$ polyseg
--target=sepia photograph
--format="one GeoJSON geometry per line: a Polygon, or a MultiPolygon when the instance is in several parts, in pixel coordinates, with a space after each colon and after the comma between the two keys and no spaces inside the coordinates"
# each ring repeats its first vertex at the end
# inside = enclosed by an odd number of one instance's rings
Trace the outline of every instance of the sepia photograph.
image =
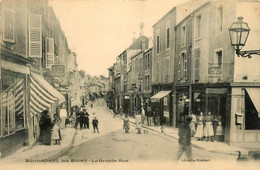
{"type": "Polygon", "coordinates": [[[35,169],[62,170],[73,169],[122,170],[229,169],[256,169],[260,167],[260,0],[0,0],[0,170],[23,170],[35,169]]]}

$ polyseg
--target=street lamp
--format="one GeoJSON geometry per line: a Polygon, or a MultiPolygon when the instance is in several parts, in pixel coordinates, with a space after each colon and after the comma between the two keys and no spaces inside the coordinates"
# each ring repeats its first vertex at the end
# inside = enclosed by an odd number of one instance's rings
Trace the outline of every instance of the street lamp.
{"type": "Polygon", "coordinates": [[[229,28],[229,32],[230,36],[231,44],[236,52],[236,54],[239,56],[237,57],[241,56],[245,58],[247,57],[249,58],[253,57],[251,55],[253,54],[260,55],[260,50],[240,51],[246,43],[250,30],[247,23],[243,21],[243,17],[237,17],[238,20],[232,23],[231,27],[229,28]]]}

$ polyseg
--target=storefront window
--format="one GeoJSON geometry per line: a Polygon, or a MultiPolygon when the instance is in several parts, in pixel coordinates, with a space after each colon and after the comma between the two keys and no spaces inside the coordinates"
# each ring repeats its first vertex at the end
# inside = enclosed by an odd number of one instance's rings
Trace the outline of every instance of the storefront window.
{"type": "Polygon", "coordinates": [[[24,124],[25,116],[25,79],[23,76],[6,71],[3,71],[2,74],[2,113],[1,117],[3,125],[3,136],[8,135],[14,133],[16,129],[17,130],[25,127],[25,122],[24,124]]]}
{"type": "Polygon", "coordinates": [[[246,91],[245,96],[245,130],[259,130],[260,128],[260,118],[258,117],[258,113],[250,97],[246,91]]]}

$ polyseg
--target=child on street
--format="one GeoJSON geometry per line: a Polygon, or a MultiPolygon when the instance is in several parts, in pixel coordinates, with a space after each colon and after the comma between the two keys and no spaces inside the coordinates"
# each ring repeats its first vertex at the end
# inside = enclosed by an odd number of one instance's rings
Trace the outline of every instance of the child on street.
{"type": "Polygon", "coordinates": [[[97,117],[94,117],[93,121],[92,122],[93,127],[94,131],[94,133],[96,133],[96,129],[99,134],[98,125],[98,121],[97,117]]]}
{"type": "Polygon", "coordinates": [[[60,120],[58,119],[54,121],[54,125],[52,131],[53,129],[52,134],[52,139],[55,140],[55,145],[59,144],[60,145],[61,138],[60,127],[60,120]]]}

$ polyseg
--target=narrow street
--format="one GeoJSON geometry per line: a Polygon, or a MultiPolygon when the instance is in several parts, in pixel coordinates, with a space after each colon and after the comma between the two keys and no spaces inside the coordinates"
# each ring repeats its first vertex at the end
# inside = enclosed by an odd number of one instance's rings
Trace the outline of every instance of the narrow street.
{"type": "MultiPolygon", "coordinates": [[[[98,102],[94,104],[94,109],[89,108],[88,110],[90,114],[90,121],[94,115],[97,116],[100,122],[99,124],[100,133],[94,133],[91,125],[89,129],[78,130],[75,137],[72,147],[55,159],[61,159],[71,161],[79,161],[79,162],[83,159],[94,161],[114,161],[112,160],[121,161],[129,161],[127,162],[142,160],[154,160],[175,161],[175,155],[178,149],[178,141],[175,139],[170,139],[160,134],[155,134],[157,133],[148,130],[148,134],[138,134],[134,126],[131,126],[130,133],[126,134],[122,128],[122,121],[120,117],[114,118],[111,112],[107,109],[103,100],[99,100],[98,102]]],[[[224,154],[213,153],[203,150],[197,149],[193,147],[193,159],[197,160],[215,162],[213,161],[226,160],[236,161],[237,156],[228,155],[224,154]]],[[[186,157],[184,153],[180,159],[184,162],[186,157]]]]}

